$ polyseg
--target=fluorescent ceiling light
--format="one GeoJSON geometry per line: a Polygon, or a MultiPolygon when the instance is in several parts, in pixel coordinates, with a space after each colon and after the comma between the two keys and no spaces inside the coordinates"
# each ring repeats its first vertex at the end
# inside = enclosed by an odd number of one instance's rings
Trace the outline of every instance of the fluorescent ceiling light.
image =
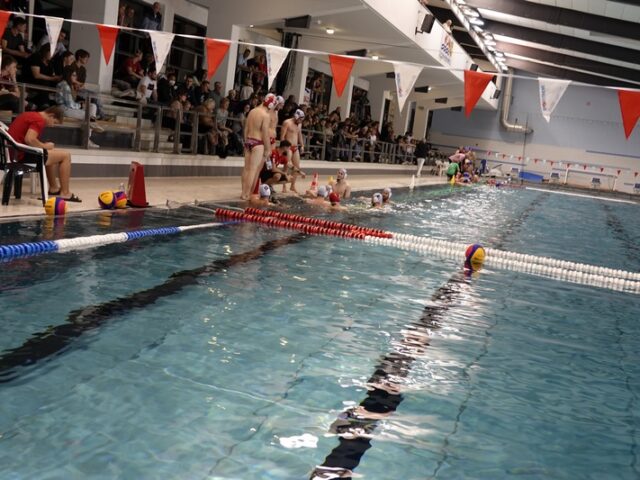
{"type": "Polygon", "coordinates": [[[335,32],[336,31],[332,28],[326,28],[326,33],[330,35],[333,35],[335,32]]]}
{"type": "Polygon", "coordinates": [[[482,19],[478,18],[471,18],[469,21],[470,24],[482,26],[484,25],[484,21],[482,19]]]}
{"type": "Polygon", "coordinates": [[[379,56],[377,55],[372,55],[372,57],[370,57],[374,60],[379,60],[379,56]]]}

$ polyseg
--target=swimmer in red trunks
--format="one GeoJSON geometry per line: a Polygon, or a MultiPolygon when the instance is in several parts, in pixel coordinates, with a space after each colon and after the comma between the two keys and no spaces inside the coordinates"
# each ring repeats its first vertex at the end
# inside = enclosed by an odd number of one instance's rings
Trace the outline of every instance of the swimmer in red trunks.
{"type": "Polygon", "coordinates": [[[280,140],[288,140],[292,146],[290,150],[291,152],[290,158],[293,169],[291,176],[292,180],[291,185],[291,191],[297,193],[298,193],[295,187],[295,182],[298,175],[302,176],[303,179],[307,176],[300,168],[300,157],[303,152],[304,139],[302,133],[302,125],[305,115],[303,111],[299,109],[295,111],[295,112],[293,117],[285,121],[282,126],[280,140]]]}
{"type": "Polygon", "coordinates": [[[270,94],[265,97],[263,104],[250,111],[246,119],[245,136],[244,140],[245,144],[245,150],[244,154],[245,158],[244,166],[241,178],[242,184],[242,188],[241,199],[248,200],[258,179],[260,171],[265,161],[270,155],[270,149],[265,148],[265,145],[270,145],[269,129],[270,123],[270,112],[276,108],[276,98],[274,94],[270,94]]]}

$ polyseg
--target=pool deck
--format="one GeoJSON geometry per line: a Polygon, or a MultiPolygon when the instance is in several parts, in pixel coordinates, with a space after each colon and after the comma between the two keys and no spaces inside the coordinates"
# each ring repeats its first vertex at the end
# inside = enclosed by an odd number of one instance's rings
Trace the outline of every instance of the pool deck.
{"type": "MultiPolygon", "coordinates": [[[[179,203],[189,203],[195,200],[215,202],[222,204],[239,201],[240,185],[240,176],[202,177],[153,177],[145,179],[146,198],[150,206],[162,207],[166,206],[167,200],[179,203]]],[[[107,190],[117,190],[121,182],[127,183],[127,178],[80,178],[72,180],[72,191],[84,200],[81,204],[68,202],[68,214],[100,209],[96,198],[100,192],[107,190]]],[[[353,170],[348,179],[353,192],[387,188],[409,188],[411,181],[411,174],[403,175],[394,174],[384,175],[361,175],[353,170]]],[[[44,210],[38,197],[40,193],[30,194],[30,181],[25,181],[22,198],[18,200],[12,197],[8,205],[0,205],[0,218],[8,220],[14,217],[44,215],[44,210]]],[[[416,186],[445,184],[445,177],[422,175],[416,182],[416,186]]],[[[303,191],[309,188],[311,179],[309,175],[306,179],[299,181],[298,190],[303,191]]],[[[320,184],[326,184],[329,179],[329,175],[320,175],[320,184]]],[[[276,193],[281,196],[281,186],[276,186],[276,193]]]]}

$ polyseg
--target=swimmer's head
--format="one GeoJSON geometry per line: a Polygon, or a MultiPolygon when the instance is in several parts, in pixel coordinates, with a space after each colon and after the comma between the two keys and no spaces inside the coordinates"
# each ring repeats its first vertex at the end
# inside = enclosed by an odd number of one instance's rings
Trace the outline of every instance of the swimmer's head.
{"type": "Polygon", "coordinates": [[[294,121],[295,119],[296,123],[300,123],[304,120],[305,116],[305,114],[303,110],[299,109],[297,109],[294,114],[294,121]]]}
{"type": "Polygon", "coordinates": [[[277,100],[275,95],[271,93],[270,93],[265,96],[263,103],[263,105],[269,109],[269,110],[273,110],[276,108],[277,104],[277,100]]]}
{"type": "Polygon", "coordinates": [[[392,192],[391,188],[387,187],[383,190],[382,195],[383,201],[388,201],[392,196],[392,192]]]}
{"type": "Polygon", "coordinates": [[[269,198],[271,195],[271,190],[269,185],[267,184],[262,184],[259,190],[260,198],[269,198]]]}
{"type": "Polygon", "coordinates": [[[347,170],[344,168],[340,168],[337,173],[337,177],[339,180],[342,179],[346,179],[347,177],[347,170]]]}
{"type": "Polygon", "coordinates": [[[328,194],[326,187],[322,186],[319,186],[317,192],[317,197],[322,198],[326,198],[328,194]]]}
{"type": "Polygon", "coordinates": [[[340,203],[340,199],[339,195],[335,192],[331,192],[333,193],[329,194],[329,201],[330,201],[332,205],[336,205],[340,203]]]}
{"type": "Polygon", "coordinates": [[[330,185],[326,185],[325,188],[327,192],[327,194],[331,194],[333,191],[333,187],[330,185]]]}
{"type": "Polygon", "coordinates": [[[283,108],[285,104],[285,99],[281,96],[277,96],[276,99],[276,108],[279,110],[283,108]]]}
{"type": "Polygon", "coordinates": [[[381,205],[383,201],[383,198],[381,193],[374,193],[372,196],[371,202],[372,206],[374,206],[381,205]]]}

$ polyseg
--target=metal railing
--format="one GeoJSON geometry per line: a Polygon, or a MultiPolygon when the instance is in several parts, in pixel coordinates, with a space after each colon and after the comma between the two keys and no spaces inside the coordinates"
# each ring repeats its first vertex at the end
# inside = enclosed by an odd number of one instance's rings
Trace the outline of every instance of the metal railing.
{"type": "MultiPolygon", "coordinates": [[[[113,129],[112,135],[131,135],[130,141],[124,141],[108,148],[158,153],[162,151],[177,154],[187,153],[195,154],[201,151],[214,155],[216,151],[207,150],[207,134],[201,127],[203,116],[210,116],[216,122],[215,113],[175,110],[173,122],[166,122],[162,119],[169,118],[172,110],[169,106],[151,103],[88,91],[82,91],[85,104],[84,117],[80,125],[81,132],[80,147],[88,148],[91,132],[90,109],[85,107],[95,101],[102,100],[104,112],[135,119],[135,123],[129,120],[130,130],[113,129]],[[174,123],[173,128],[162,127],[170,123],[174,123]],[[127,114],[123,114],[122,108],[127,109],[127,114]],[[199,148],[202,144],[206,148],[199,148]]],[[[305,143],[302,157],[305,159],[392,164],[416,164],[415,156],[412,149],[393,143],[354,137],[348,137],[341,133],[333,133],[309,129],[302,130],[305,143]]],[[[226,124],[233,131],[229,133],[231,147],[230,154],[242,154],[241,119],[237,117],[229,117],[226,124]]],[[[20,108],[22,112],[30,93],[39,92],[55,93],[56,89],[42,86],[19,83],[20,99],[20,108]]],[[[444,155],[432,150],[425,165],[434,165],[436,160],[444,155]]]]}

